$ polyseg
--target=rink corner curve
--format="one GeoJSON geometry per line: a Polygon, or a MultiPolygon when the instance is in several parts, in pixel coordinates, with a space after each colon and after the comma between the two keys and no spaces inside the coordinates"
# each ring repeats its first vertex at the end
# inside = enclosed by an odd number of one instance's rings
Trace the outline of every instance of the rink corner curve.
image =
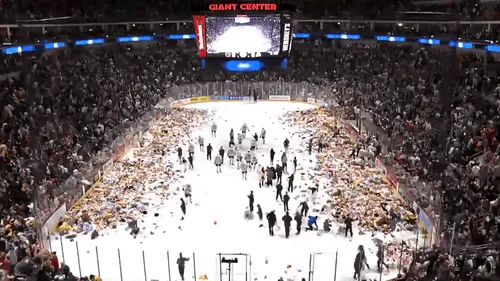
{"type": "MultiPolygon", "coordinates": [[[[134,148],[137,143],[142,139],[142,135],[130,136],[133,141],[125,146],[122,146],[114,152],[112,159],[106,163],[102,169],[102,172],[91,187],[86,190],[82,189],[82,196],[69,206],[69,204],[64,204],[57,210],[51,216],[44,225],[44,234],[52,235],[57,232],[57,225],[59,221],[65,214],[79,209],[86,198],[101,184],[101,180],[106,177],[108,173],[112,170],[115,163],[120,162],[129,151],[134,148]]],[[[248,96],[242,96],[218,95],[216,96],[203,96],[193,97],[176,100],[170,100],[170,108],[177,108],[191,104],[215,102],[242,102],[251,100],[248,96]]],[[[302,97],[292,97],[289,95],[270,95],[269,98],[261,101],[282,102],[305,103],[319,107],[328,106],[326,102],[318,99],[302,97]]]]}

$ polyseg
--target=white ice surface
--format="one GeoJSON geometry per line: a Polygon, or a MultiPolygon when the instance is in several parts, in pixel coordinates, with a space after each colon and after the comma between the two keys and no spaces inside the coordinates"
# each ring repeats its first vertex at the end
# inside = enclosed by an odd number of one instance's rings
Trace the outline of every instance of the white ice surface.
{"type": "MultiPolygon", "coordinates": [[[[147,280],[180,280],[176,263],[179,252],[191,258],[186,267],[186,280],[198,280],[201,275],[206,275],[209,280],[220,280],[220,274],[217,253],[246,253],[251,261],[245,264],[245,256],[237,256],[240,262],[233,266],[232,280],[245,280],[245,272],[249,272],[248,280],[276,280],[280,277],[298,280],[304,278],[308,279],[310,254],[317,253],[314,257],[313,281],[332,281],[335,270],[335,253],[338,249],[337,281],[352,280],[354,259],[358,245],[364,245],[372,271],[365,271],[366,277],[378,279],[379,275],[375,270],[376,266],[375,248],[369,234],[360,236],[355,227],[353,240],[332,233],[319,235],[315,232],[304,232],[295,236],[295,222],[292,222],[292,233],[289,239],[284,239],[284,230],[281,218],[284,214],[282,205],[274,201],[275,189],[259,188],[256,172],[249,173],[247,182],[241,179],[241,173],[234,167],[223,165],[221,174],[216,174],[213,162],[207,161],[204,152],[195,153],[194,170],[187,172],[181,184],[190,183],[193,187],[193,204],[188,204],[185,220],[181,221],[181,216],[179,196],[169,199],[159,210],[150,210],[138,226],[145,227],[135,239],[121,227],[114,230],[102,231],[99,238],[91,241],[89,235],[80,235],[73,241],[56,237],[51,241],[52,250],[57,252],[61,260],[65,261],[76,275],[86,275],[99,273],[104,281],[120,280],[120,263],[124,280],[145,280],[144,271],[147,276],[147,280]],[[257,217],[251,221],[244,220],[244,212],[248,204],[247,194],[254,190],[255,204],[261,204],[264,213],[275,209],[281,228],[273,238],[268,235],[267,222],[260,222],[257,217]],[[170,275],[169,279],[168,254],[170,255],[170,275]],[[142,268],[144,256],[146,270],[142,268]],[[159,217],[153,217],[155,212],[159,213],[159,217]],[[258,228],[261,223],[265,226],[258,228]]],[[[221,144],[227,150],[230,128],[238,131],[245,121],[251,130],[244,142],[244,147],[248,148],[251,135],[266,127],[267,137],[265,146],[259,141],[258,157],[261,164],[267,165],[269,161],[269,148],[275,148],[276,159],[280,159],[284,138],[289,137],[291,150],[288,156],[290,160],[297,156],[299,168],[307,170],[314,165],[313,156],[294,152],[305,147],[297,132],[298,128],[281,124],[278,118],[287,111],[311,108],[308,104],[277,102],[260,102],[256,104],[232,103],[208,103],[189,105],[190,108],[207,109],[213,112],[213,117],[193,132],[191,139],[195,140],[201,134],[205,139],[205,145],[211,143],[216,154],[221,144]],[[213,119],[218,125],[217,138],[210,137],[210,125],[213,119]]],[[[295,196],[307,196],[305,192],[296,191],[289,203],[292,213],[300,202],[295,196]]],[[[394,269],[389,275],[383,273],[383,281],[396,275],[394,269]]],[[[224,265],[222,269],[222,280],[229,279],[224,265]]],[[[296,177],[295,186],[303,184],[300,177],[296,177]]],[[[322,228],[323,220],[321,214],[317,224],[322,228]]],[[[176,155],[170,155],[171,161],[176,163],[176,155]]],[[[286,178],[284,174],[283,181],[286,188],[286,178]]],[[[325,195],[320,201],[327,201],[325,195]]]]}

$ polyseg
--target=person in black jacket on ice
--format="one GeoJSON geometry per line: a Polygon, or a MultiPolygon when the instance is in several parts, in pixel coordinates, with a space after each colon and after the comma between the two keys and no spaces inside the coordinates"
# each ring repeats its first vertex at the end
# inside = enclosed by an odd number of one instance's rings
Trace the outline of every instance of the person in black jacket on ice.
{"type": "Polygon", "coordinates": [[[351,237],[353,237],[352,225],[352,221],[353,221],[351,217],[349,216],[351,215],[347,215],[347,216],[344,222],[345,222],[345,236],[346,238],[349,232],[350,232],[351,237]]]}
{"type": "Polygon", "coordinates": [[[359,245],[358,248],[358,252],[355,258],[354,265],[354,273],[353,278],[356,279],[358,278],[364,265],[369,269],[371,269],[370,268],[367,262],[365,254],[363,245],[359,245]]]}
{"type": "Polygon", "coordinates": [[[282,182],[282,177],[283,171],[282,167],[278,164],[277,163],[275,170],[276,170],[277,182],[281,184],[282,182]]]}
{"type": "Polygon", "coordinates": [[[294,173],[297,169],[297,159],[294,155],[293,162],[292,160],[294,167],[294,173]]]}
{"type": "Polygon", "coordinates": [[[277,184],[276,189],[276,201],[278,201],[278,196],[282,202],[283,200],[282,194],[283,186],[281,184],[277,184]]]}
{"type": "Polygon", "coordinates": [[[385,266],[387,270],[389,270],[389,266],[384,262],[384,253],[382,245],[379,245],[378,250],[376,256],[377,254],[377,263],[378,271],[381,272],[383,271],[382,266],[385,266]]]}
{"type": "Polygon", "coordinates": [[[296,221],[296,225],[297,235],[300,234],[301,230],[302,222],[302,216],[298,211],[295,215],[294,220],[296,221]]]}
{"type": "Polygon", "coordinates": [[[212,147],[210,143],[209,143],[206,150],[207,156],[207,160],[211,160],[210,161],[212,160],[212,147]]]}
{"type": "Polygon", "coordinates": [[[270,159],[271,165],[275,165],[273,164],[275,155],[275,151],[271,148],[270,153],[270,159]]]}
{"type": "Polygon", "coordinates": [[[284,221],[285,233],[285,237],[288,238],[290,234],[290,229],[292,218],[289,214],[288,210],[284,216],[283,216],[282,220],[284,221]]]}
{"type": "Polygon", "coordinates": [[[250,212],[253,212],[254,208],[254,198],[253,191],[251,191],[251,192],[248,196],[249,202],[249,206],[250,212]]]}
{"type": "Polygon", "coordinates": [[[290,195],[289,197],[288,193],[287,191],[283,197],[284,209],[285,212],[288,212],[289,211],[289,207],[288,203],[290,199],[290,195]]]}
{"type": "Polygon", "coordinates": [[[178,257],[177,262],[179,274],[181,276],[181,280],[184,280],[185,264],[186,261],[189,261],[189,258],[183,257],[181,252],[180,254],[179,252],[179,259],[178,257]]]}
{"type": "MultiPolygon", "coordinates": [[[[183,198],[179,199],[181,200],[181,204],[180,208],[181,206],[181,210],[182,212],[184,217],[186,214],[186,206],[185,202],[183,198]]],[[[183,216],[181,220],[185,219],[184,218],[183,216]]]]}
{"type": "Polygon", "coordinates": [[[194,159],[192,154],[191,153],[188,157],[189,167],[191,170],[195,168],[194,167],[193,163],[194,159]]]}
{"type": "Polygon", "coordinates": [[[177,148],[178,161],[181,162],[182,162],[182,148],[180,147],[177,148]]]}
{"type": "Polygon", "coordinates": [[[272,236],[274,236],[274,227],[277,221],[276,215],[275,215],[274,211],[270,211],[272,212],[268,213],[266,217],[268,221],[269,234],[272,236]]]}
{"type": "Polygon", "coordinates": [[[288,192],[289,192],[293,193],[293,189],[294,173],[292,173],[288,178],[288,189],[287,187],[288,192]]]}
{"type": "Polygon", "coordinates": [[[307,216],[308,211],[309,209],[308,205],[306,201],[302,201],[304,202],[301,202],[299,206],[301,207],[301,213],[303,216],[307,216]]]}
{"type": "Polygon", "coordinates": [[[262,209],[260,205],[261,204],[257,204],[257,214],[259,218],[259,220],[262,220],[263,218],[263,214],[262,209]]]}

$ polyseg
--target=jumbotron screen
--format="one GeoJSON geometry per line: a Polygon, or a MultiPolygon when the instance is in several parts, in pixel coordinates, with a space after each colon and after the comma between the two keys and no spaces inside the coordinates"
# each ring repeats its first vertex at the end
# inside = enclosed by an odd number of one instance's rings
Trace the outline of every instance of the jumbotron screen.
{"type": "Polygon", "coordinates": [[[220,56],[231,57],[236,53],[254,53],[260,56],[275,56],[280,54],[282,33],[281,32],[281,16],[243,16],[221,17],[212,17],[208,16],[206,19],[206,44],[207,56],[220,56]]]}

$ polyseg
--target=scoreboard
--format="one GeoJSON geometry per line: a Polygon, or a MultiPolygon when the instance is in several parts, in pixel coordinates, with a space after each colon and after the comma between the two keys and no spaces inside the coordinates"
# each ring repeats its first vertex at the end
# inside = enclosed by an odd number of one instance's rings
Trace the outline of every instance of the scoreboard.
{"type": "Polygon", "coordinates": [[[193,15],[193,21],[198,52],[201,59],[209,60],[213,59],[244,60],[261,60],[261,63],[269,63],[274,58],[280,60],[289,56],[292,45],[292,22],[290,13],[278,5],[270,3],[226,3],[222,4],[211,4],[193,15]]]}

